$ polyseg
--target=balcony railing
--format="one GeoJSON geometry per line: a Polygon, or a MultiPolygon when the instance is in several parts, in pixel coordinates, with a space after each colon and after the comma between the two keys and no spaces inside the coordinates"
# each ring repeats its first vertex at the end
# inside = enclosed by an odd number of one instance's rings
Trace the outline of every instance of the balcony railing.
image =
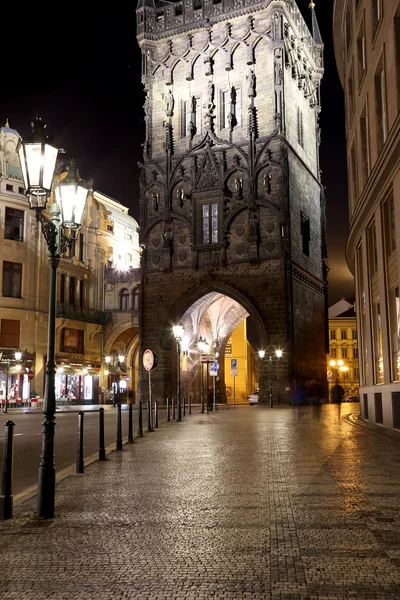
{"type": "Polygon", "coordinates": [[[105,325],[109,319],[109,315],[102,311],[95,309],[83,307],[67,303],[59,302],[57,305],[57,317],[63,318],[67,318],[82,321],[105,325]]]}

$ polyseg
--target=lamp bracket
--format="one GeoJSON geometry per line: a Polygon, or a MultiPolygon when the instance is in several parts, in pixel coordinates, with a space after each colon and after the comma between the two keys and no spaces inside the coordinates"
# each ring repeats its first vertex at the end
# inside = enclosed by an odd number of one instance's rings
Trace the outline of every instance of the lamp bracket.
{"type": "Polygon", "coordinates": [[[60,255],[65,254],[68,249],[73,243],[75,239],[74,235],[69,236],[65,235],[62,227],[58,226],[43,213],[43,211],[36,211],[36,218],[41,224],[42,231],[46,241],[49,252],[51,255],[60,254],[60,255]],[[58,242],[58,235],[60,231],[60,242],[58,242]]]}

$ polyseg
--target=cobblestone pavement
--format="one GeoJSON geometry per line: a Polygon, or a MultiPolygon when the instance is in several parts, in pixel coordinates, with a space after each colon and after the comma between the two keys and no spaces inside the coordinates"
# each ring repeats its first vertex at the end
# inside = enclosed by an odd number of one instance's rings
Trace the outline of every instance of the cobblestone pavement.
{"type": "Polygon", "coordinates": [[[328,405],[317,408],[238,408],[205,415],[193,414],[181,423],[169,423],[109,456],[108,462],[91,464],[83,475],[74,475],[56,485],[56,517],[49,522],[35,519],[35,498],[15,506],[14,519],[0,524],[0,600],[115,600],[264,599],[289,600],[400,599],[400,435],[342,420],[345,413],[358,412],[358,405],[328,405]]]}

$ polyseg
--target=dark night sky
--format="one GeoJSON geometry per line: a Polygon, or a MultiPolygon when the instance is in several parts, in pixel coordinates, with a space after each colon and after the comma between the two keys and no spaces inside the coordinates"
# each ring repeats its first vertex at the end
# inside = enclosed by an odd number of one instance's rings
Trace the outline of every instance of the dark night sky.
{"type": "MultiPolygon", "coordinates": [[[[38,112],[48,125],[47,130],[66,151],[65,161],[75,158],[83,178],[94,179],[94,188],[130,207],[131,216],[139,218],[139,194],[137,161],[141,159],[141,144],[144,138],[143,105],[144,97],[140,80],[140,57],[135,35],[135,3],[98,4],[95,12],[82,13],[84,4],[76,5],[72,2],[67,5],[67,12],[48,15],[38,12],[37,5],[31,5],[21,13],[21,5],[8,6],[3,15],[3,60],[0,108],[0,125],[8,118],[11,125],[24,137],[29,133],[31,121],[38,112]],[[21,48],[26,55],[22,61],[16,58],[21,48]],[[8,61],[4,57],[4,52],[8,52],[8,61]],[[27,42],[32,39],[32,49],[27,42]]],[[[322,86],[322,110],[320,120],[322,133],[321,166],[327,199],[328,259],[330,269],[329,303],[333,304],[342,297],[353,301],[353,281],[345,262],[345,246],[348,230],[347,189],[343,95],[334,60],[332,42],[332,0],[316,0],[316,11],[325,45],[325,73],[322,86]]],[[[308,24],[310,20],[309,0],[297,0],[308,24]]]]}

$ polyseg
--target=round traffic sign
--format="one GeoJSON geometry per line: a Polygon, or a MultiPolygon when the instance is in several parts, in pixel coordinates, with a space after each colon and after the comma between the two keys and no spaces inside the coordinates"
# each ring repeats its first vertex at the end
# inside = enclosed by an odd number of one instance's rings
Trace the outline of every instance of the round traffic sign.
{"type": "Polygon", "coordinates": [[[34,374],[32,370],[29,370],[27,374],[28,378],[29,381],[33,380],[34,376],[34,374]]]}
{"type": "Polygon", "coordinates": [[[144,368],[148,371],[150,371],[157,366],[157,358],[155,354],[149,349],[148,349],[144,352],[143,357],[143,364],[144,368]]]}

